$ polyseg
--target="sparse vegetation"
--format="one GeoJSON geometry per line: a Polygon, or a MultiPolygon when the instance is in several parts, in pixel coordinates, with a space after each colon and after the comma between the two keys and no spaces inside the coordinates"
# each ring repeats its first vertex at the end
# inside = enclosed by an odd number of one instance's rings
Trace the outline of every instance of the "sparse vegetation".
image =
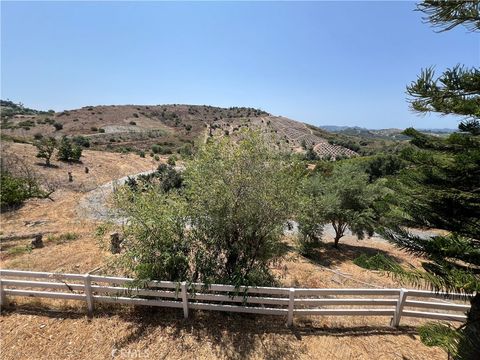
{"type": "Polygon", "coordinates": [[[49,138],[40,138],[40,140],[35,141],[34,145],[38,148],[38,152],[36,156],[37,158],[41,158],[45,160],[45,164],[46,166],[50,166],[51,157],[52,157],[55,150],[57,146],[57,142],[55,138],[51,137],[47,137],[49,138]]]}

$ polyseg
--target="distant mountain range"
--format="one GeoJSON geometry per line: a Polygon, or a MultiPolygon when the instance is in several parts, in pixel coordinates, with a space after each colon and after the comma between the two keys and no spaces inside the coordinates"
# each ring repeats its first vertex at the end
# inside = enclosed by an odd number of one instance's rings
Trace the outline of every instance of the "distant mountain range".
{"type": "MultiPolygon", "coordinates": [[[[408,137],[402,134],[403,130],[398,128],[376,129],[370,129],[356,126],[352,127],[348,126],[326,125],[319,125],[320,128],[330,132],[343,134],[346,135],[350,135],[366,137],[385,138],[396,139],[398,140],[407,139],[408,137]]],[[[444,136],[452,133],[457,131],[456,129],[444,128],[437,129],[429,128],[424,129],[416,129],[423,133],[438,136],[444,136]]]]}

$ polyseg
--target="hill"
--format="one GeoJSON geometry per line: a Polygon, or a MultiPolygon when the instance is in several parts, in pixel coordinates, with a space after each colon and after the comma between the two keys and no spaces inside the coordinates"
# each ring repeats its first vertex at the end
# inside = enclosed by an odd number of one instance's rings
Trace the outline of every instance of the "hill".
{"type": "Polygon", "coordinates": [[[19,106],[15,107],[2,101],[2,136],[20,141],[28,141],[45,136],[61,137],[65,135],[73,137],[79,142],[93,149],[128,152],[133,151],[150,151],[161,154],[180,153],[189,153],[195,144],[211,137],[233,136],[243,128],[253,128],[270,135],[275,146],[297,152],[301,152],[312,146],[320,157],[348,157],[357,155],[355,151],[328,141],[329,134],[322,129],[280,116],[275,116],[258,109],[242,107],[223,108],[203,105],[135,105],[87,106],[82,108],[60,112],[41,112],[19,106]]]}
{"type": "MultiPolygon", "coordinates": [[[[369,138],[377,138],[390,139],[403,140],[408,139],[408,136],[402,134],[403,130],[395,128],[377,129],[371,129],[355,126],[351,127],[349,126],[321,125],[319,127],[327,131],[340,134],[358,136],[369,138]]],[[[426,134],[436,136],[443,136],[448,135],[458,130],[455,129],[445,128],[437,129],[431,128],[433,129],[416,129],[419,131],[426,134]]]]}

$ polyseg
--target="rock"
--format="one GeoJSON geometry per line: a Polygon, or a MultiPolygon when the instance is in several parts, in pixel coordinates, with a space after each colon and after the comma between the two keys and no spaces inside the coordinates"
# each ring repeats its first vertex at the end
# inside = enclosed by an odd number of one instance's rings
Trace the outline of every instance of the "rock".
{"type": "Polygon", "coordinates": [[[121,249],[121,242],[119,234],[116,232],[110,234],[110,250],[112,254],[116,254],[120,253],[121,249]]]}
{"type": "Polygon", "coordinates": [[[36,234],[34,240],[32,240],[31,244],[33,248],[42,248],[44,247],[43,240],[43,236],[40,234],[36,234]]]}

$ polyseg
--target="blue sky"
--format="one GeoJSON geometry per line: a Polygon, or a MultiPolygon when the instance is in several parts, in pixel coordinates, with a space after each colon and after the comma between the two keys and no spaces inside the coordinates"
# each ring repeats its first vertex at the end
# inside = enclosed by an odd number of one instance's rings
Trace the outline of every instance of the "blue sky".
{"type": "Polygon", "coordinates": [[[405,86],[416,77],[422,67],[433,65],[440,71],[460,63],[470,66],[479,66],[479,37],[460,27],[452,31],[438,34],[421,21],[421,14],[413,11],[415,2],[210,2],[180,3],[145,2],[1,2],[1,96],[34,108],[62,110],[101,104],[155,104],[178,103],[258,107],[275,114],[314,124],[356,125],[373,128],[403,127],[456,127],[457,117],[421,116],[411,113],[406,102],[405,86]]]}

